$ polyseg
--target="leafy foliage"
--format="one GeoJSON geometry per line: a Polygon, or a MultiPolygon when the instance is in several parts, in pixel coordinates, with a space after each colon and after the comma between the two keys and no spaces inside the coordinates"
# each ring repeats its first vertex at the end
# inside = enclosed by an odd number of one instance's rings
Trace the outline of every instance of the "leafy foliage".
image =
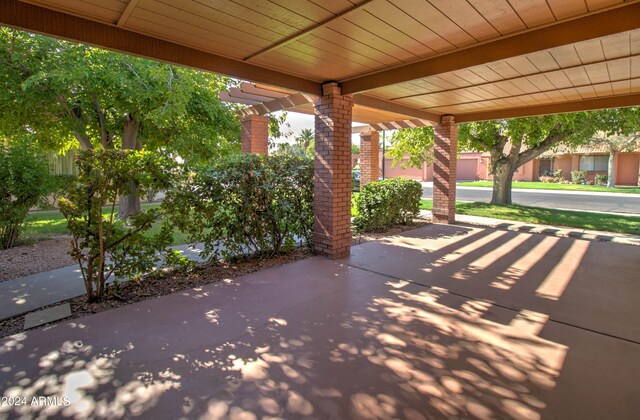
{"type": "Polygon", "coordinates": [[[314,148],[315,144],[314,132],[310,129],[302,129],[300,135],[295,137],[293,143],[286,142],[278,143],[273,145],[273,155],[291,155],[301,157],[306,157],[313,159],[315,152],[314,148]]]}
{"type": "Polygon", "coordinates": [[[48,191],[48,180],[49,176],[47,163],[43,156],[38,155],[33,148],[25,144],[17,144],[8,146],[0,141],[0,249],[6,249],[13,246],[19,236],[21,227],[30,208],[39,203],[46,195],[48,191]]]}
{"type": "MultiPolygon", "coordinates": [[[[504,120],[485,121],[461,124],[459,128],[458,150],[485,151],[491,153],[491,168],[494,184],[492,203],[507,204],[511,203],[511,190],[513,174],[517,168],[548,150],[555,148],[562,144],[569,147],[589,143],[595,134],[599,132],[608,137],[615,135],[628,137],[640,131],[640,113],[637,108],[624,108],[587,112],[542,116],[504,120]]],[[[387,156],[394,158],[394,165],[405,158],[408,153],[409,159],[402,165],[417,167],[432,160],[433,131],[431,127],[416,128],[399,130],[393,134],[387,156]]]]}
{"type": "Polygon", "coordinates": [[[421,184],[417,181],[399,178],[394,178],[376,182],[370,182],[363,186],[359,194],[354,200],[357,214],[353,222],[357,230],[362,231],[379,230],[397,224],[409,224],[418,215],[422,190],[421,184]]]}
{"type": "MultiPolygon", "coordinates": [[[[610,156],[606,186],[613,189],[616,178],[616,157],[619,152],[632,152],[640,149],[640,108],[636,107],[630,108],[623,108],[602,110],[592,114],[598,129],[598,131],[591,140],[590,144],[597,147],[605,144],[610,156]]],[[[639,186],[640,184],[640,173],[639,175],[639,186]]]]}
{"type": "Polygon", "coordinates": [[[234,108],[221,102],[217,93],[233,82],[229,79],[211,74],[100,49],[81,44],[72,43],[6,28],[0,28],[0,133],[12,139],[28,136],[36,140],[44,149],[58,151],[79,147],[86,150],[99,146],[106,148],[117,148],[123,145],[126,125],[131,127],[130,133],[133,137],[127,148],[137,149],[141,145],[150,150],[163,149],[179,155],[187,160],[205,161],[239,149],[240,127],[234,108]]]}
{"type": "Polygon", "coordinates": [[[586,143],[593,134],[595,126],[589,113],[579,113],[552,115],[504,120],[469,123],[461,125],[459,131],[459,147],[468,150],[488,151],[491,156],[491,168],[493,179],[493,189],[492,204],[511,204],[512,177],[516,169],[545,152],[562,144],[569,146],[586,143]]]}
{"type": "Polygon", "coordinates": [[[605,186],[607,185],[608,181],[608,175],[606,174],[596,174],[594,177],[594,185],[605,186]]]}
{"type": "Polygon", "coordinates": [[[269,136],[270,146],[273,146],[273,140],[281,138],[286,138],[291,137],[292,133],[290,129],[290,125],[287,121],[287,117],[288,113],[285,111],[274,113],[268,115],[269,119],[269,131],[268,129],[269,136]]]}
{"type": "Polygon", "coordinates": [[[392,134],[389,147],[386,151],[386,156],[393,159],[392,166],[394,166],[406,157],[409,159],[400,166],[404,168],[409,167],[421,168],[424,162],[431,162],[433,159],[432,149],[434,142],[434,132],[433,127],[419,127],[417,128],[397,130],[392,134]]]}
{"type": "Polygon", "coordinates": [[[72,237],[70,254],[79,264],[84,281],[89,302],[100,299],[106,291],[106,282],[112,274],[124,278],[136,279],[153,269],[155,264],[161,260],[166,248],[172,241],[170,225],[165,224],[157,235],[147,236],[143,234],[164,214],[164,208],[148,209],[132,216],[128,222],[116,221],[116,200],[120,194],[127,193],[131,182],[135,182],[141,193],[156,189],[170,190],[177,180],[176,162],[167,156],[148,152],[117,150],[93,150],[81,152],[77,158],[79,173],[77,180],[59,202],[60,208],[67,221],[67,226],[72,237]],[[106,205],[108,210],[102,213],[106,205]]]}
{"type": "Polygon", "coordinates": [[[578,170],[572,170],[571,173],[572,184],[586,184],[587,182],[586,175],[586,171],[578,170]]]}
{"type": "Polygon", "coordinates": [[[39,208],[44,209],[52,209],[57,205],[58,201],[73,184],[76,180],[76,176],[68,174],[51,174],[47,179],[46,189],[47,193],[47,197],[40,203],[39,208]]]}
{"type": "Polygon", "coordinates": [[[267,156],[245,154],[229,156],[196,171],[186,183],[176,192],[168,195],[165,201],[173,213],[172,222],[179,230],[188,234],[192,243],[204,242],[204,256],[214,260],[221,256],[228,259],[245,254],[254,254],[267,257],[289,250],[302,238],[310,246],[312,237],[313,219],[313,162],[308,159],[289,155],[267,156]]]}

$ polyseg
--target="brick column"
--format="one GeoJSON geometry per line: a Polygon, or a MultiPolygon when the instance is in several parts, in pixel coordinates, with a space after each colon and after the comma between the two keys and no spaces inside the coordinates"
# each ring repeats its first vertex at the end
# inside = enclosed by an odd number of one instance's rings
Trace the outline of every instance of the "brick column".
{"type": "Polygon", "coordinates": [[[353,99],[348,96],[342,96],[338,83],[328,83],[323,86],[323,95],[318,98],[315,103],[314,213],[314,232],[313,239],[315,252],[333,259],[340,258],[349,255],[351,243],[351,191],[352,187],[351,172],[351,131],[353,99]]]}
{"type": "Polygon", "coordinates": [[[453,223],[455,219],[456,179],[457,147],[457,126],[453,116],[446,115],[441,117],[441,122],[434,127],[434,156],[433,169],[434,173],[433,184],[433,221],[437,223],[453,223]]]}
{"type": "Polygon", "coordinates": [[[254,115],[247,115],[242,117],[241,140],[241,148],[243,153],[268,154],[268,140],[269,120],[268,116],[254,115]]]}
{"type": "Polygon", "coordinates": [[[374,130],[370,131],[361,132],[360,137],[360,185],[361,187],[367,183],[373,181],[378,181],[379,177],[379,132],[374,130]]]}

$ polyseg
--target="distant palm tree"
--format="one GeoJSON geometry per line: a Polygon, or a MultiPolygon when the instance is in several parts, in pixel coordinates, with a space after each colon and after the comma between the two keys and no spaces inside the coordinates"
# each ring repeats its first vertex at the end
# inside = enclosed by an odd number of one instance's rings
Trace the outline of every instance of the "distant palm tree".
{"type": "Polygon", "coordinates": [[[300,135],[295,139],[297,143],[301,145],[302,146],[304,151],[306,151],[311,143],[314,139],[314,133],[312,129],[305,129],[301,130],[300,135]]]}

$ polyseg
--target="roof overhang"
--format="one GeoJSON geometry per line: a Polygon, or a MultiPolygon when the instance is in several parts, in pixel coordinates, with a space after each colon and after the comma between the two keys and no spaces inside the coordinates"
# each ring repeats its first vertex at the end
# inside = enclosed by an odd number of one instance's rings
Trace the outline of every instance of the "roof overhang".
{"type": "Polygon", "coordinates": [[[0,24],[212,72],[287,90],[286,97],[264,97],[258,92],[229,92],[229,98],[239,95],[252,108],[245,112],[265,113],[279,108],[311,113],[313,97],[320,94],[323,81],[338,80],[344,93],[354,95],[354,113],[360,121],[373,124],[406,121],[438,121],[442,115],[454,115],[458,121],[473,121],[636,105],[640,104],[640,2],[616,0],[544,2],[508,2],[500,0],[476,0],[469,2],[406,0],[372,0],[318,4],[305,0],[286,4],[280,0],[262,2],[251,0],[224,1],[108,0],[94,1],[78,0],[4,0],[0,2],[0,24]]]}

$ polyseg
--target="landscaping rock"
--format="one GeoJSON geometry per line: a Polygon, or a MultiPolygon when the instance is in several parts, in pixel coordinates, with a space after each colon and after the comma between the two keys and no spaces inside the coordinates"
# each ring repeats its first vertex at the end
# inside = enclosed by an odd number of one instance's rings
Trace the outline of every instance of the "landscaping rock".
{"type": "Polygon", "coordinates": [[[76,264],[68,254],[69,244],[70,239],[66,236],[37,242],[27,245],[23,245],[0,251],[0,282],[7,280],[47,271],[76,264]]]}

